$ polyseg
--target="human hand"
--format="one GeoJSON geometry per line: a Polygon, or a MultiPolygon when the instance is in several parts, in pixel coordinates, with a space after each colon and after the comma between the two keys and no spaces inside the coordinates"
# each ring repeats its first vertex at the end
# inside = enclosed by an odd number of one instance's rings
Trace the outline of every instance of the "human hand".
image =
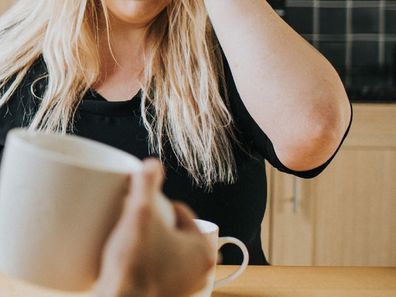
{"type": "Polygon", "coordinates": [[[126,198],[122,215],[109,238],[103,252],[101,271],[96,285],[94,289],[94,297],[175,297],[188,296],[205,286],[207,274],[215,263],[215,247],[211,246],[207,238],[201,234],[193,221],[194,216],[188,208],[181,204],[173,204],[176,216],[176,227],[170,227],[165,224],[155,205],[155,197],[160,193],[163,179],[161,164],[155,160],[146,160],[144,164],[142,173],[134,175],[130,188],[130,192],[126,198]]]}

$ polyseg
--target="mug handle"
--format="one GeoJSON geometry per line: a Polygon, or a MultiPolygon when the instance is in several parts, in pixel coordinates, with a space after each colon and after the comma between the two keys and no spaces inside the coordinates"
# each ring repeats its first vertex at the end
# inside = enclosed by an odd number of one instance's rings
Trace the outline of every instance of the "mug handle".
{"type": "Polygon", "coordinates": [[[216,289],[224,286],[239,277],[247,267],[249,260],[249,254],[247,249],[244,243],[241,241],[233,237],[220,237],[218,243],[218,249],[219,249],[224,245],[229,243],[234,244],[240,248],[243,254],[243,261],[238,270],[234,271],[233,273],[226,277],[222,279],[218,280],[215,281],[214,285],[214,289],[216,289]]]}

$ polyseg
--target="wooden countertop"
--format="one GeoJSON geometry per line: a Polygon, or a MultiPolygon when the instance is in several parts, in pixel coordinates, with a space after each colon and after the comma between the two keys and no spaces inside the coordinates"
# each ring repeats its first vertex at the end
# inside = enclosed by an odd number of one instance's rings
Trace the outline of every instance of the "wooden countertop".
{"type": "MultiPolygon", "coordinates": [[[[329,267],[269,267],[249,266],[247,270],[240,278],[228,285],[215,291],[211,297],[396,297],[396,267],[392,268],[363,268],[329,267]]],[[[46,291],[29,285],[23,284],[2,275],[0,275],[0,297],[85,297],[89,294],[68,294],[51,291],[46,291]]],[[[231,266],[218,266],[218,277],[226,275],[235,268],[231,266]]]]}
{"type": "MultiPolygon", "coordinates": [[[[392,297],[396,297],[396,267],[392,268],[358,268],[336,267],[278,267],[274,266],[268,267],[264,267],[250,266],[245,273],[240,276],[237,280],[222,288],[217,290],[211,297],[392,297]]],[[[225,266],[218,269],[218,275],[221,276],[233,269],[225,266]]]]}

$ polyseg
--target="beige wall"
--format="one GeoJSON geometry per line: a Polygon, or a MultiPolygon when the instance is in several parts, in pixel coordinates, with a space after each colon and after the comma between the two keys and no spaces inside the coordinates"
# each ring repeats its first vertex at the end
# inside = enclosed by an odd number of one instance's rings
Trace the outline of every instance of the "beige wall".
{"type": "Polygon", "coordinates": [[[15,1],[13,0],[0,0],[0,13],[1,13],[7,9],[5,8],[7,8],[15,1]]]}

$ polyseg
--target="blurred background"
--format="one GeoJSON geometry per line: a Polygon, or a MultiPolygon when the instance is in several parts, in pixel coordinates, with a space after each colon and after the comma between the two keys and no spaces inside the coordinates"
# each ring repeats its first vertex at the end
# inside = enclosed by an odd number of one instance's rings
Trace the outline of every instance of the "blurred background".
{"type": "MultiPolygon", "coordinates": [[[[276,265],[396,266],[396,0],[332,0],[328,1],[314,0],[268,0],[275,10],[300,34],[327,57],[337,70],[343,81],[354,109],[354,120],[348,137],[338,155],[323,174],[312,180],[304,180],[283,174],[267,165],[268,179],[268,204],[262,230],[263,246],[269,261],[276,265]]],[[[0,14],[15,1],[11,0],[0,0],[0,14]]]]}
{"type": "Polygon", "coordinates": [[[333,0],[329,1],[315,0],[271,0],[270,3],[284,19],[291,26],[326,57],[335,67],[343,81],[354,110],[354,120],[348,137],[339,153],[327,170],[316,179],[308,181],[284,175],[268,167],[270,197],[262,233],[265,249],[271,263],[285,265],[396,266],[396,0],[333,0]]]}
{"type": "Polygon", "coordinates": [[[396,1],[392,0],[363,1],[347,0],[333,0],[329,1],[315,0],[271,0],[270,2],[291,26],[330,60],[337,70],[344,82],[351,101],[393,102],[396,98],[396,1]]]}

